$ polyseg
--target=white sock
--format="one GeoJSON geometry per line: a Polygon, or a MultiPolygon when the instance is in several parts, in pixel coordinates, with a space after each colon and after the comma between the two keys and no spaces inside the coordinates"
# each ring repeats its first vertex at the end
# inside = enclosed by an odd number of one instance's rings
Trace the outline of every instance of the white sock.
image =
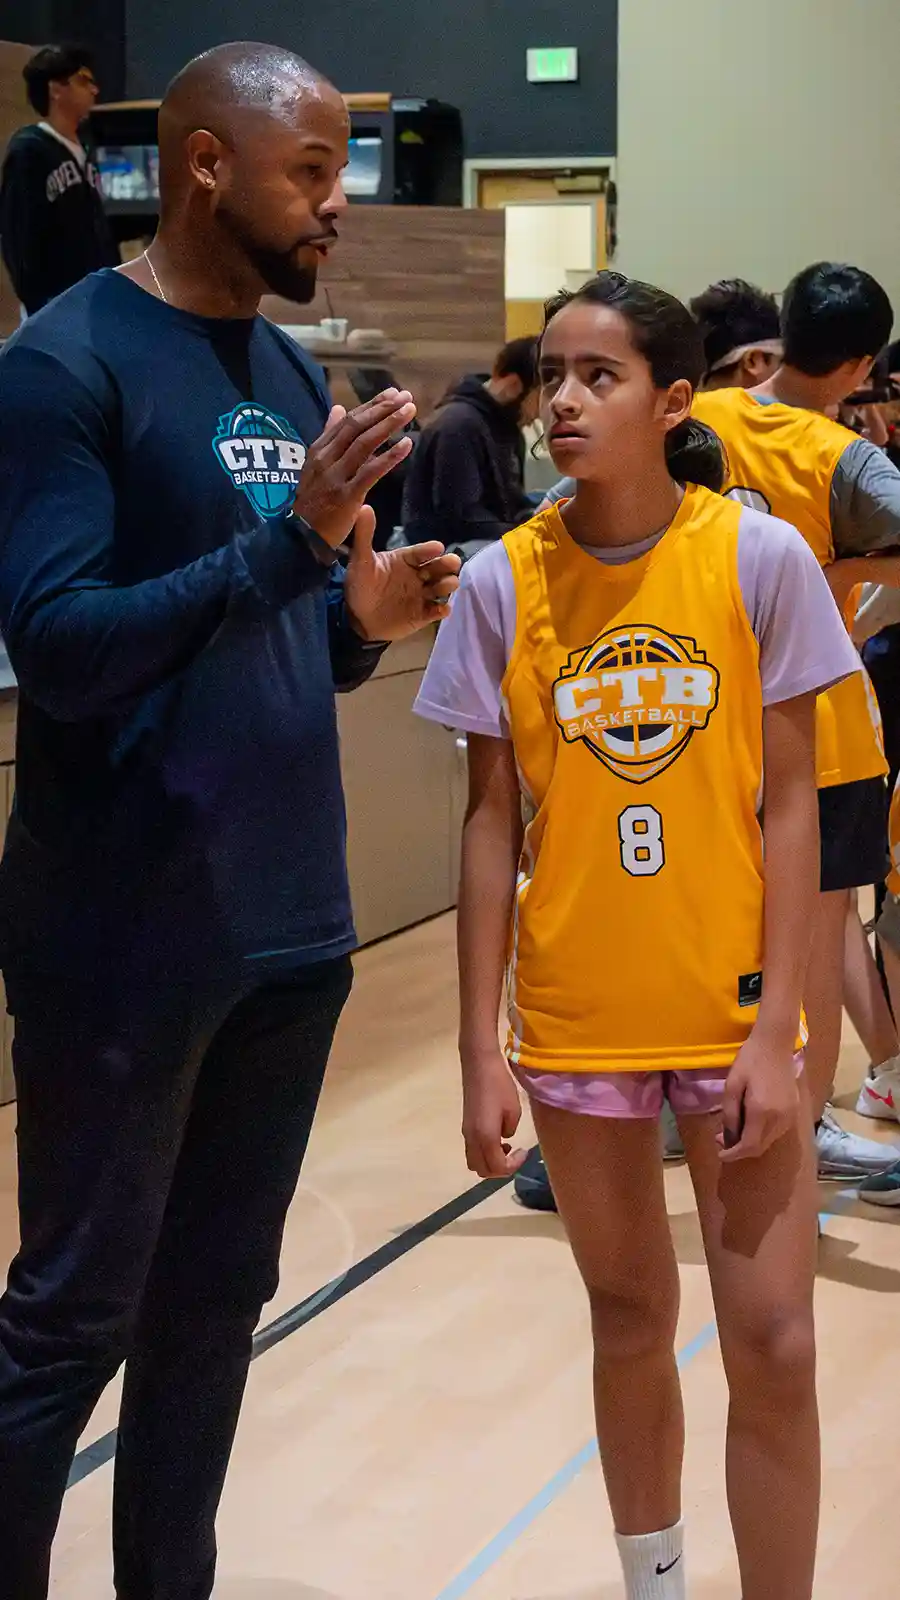
{"type": "Polygon", "coordinates": [[[684,1561],[684,1525],[682,1521],[669,1529],[644,1535],[631,1536],[615,1535],[626,1584],[626,1600],[686,1600],[684,1561]]]}

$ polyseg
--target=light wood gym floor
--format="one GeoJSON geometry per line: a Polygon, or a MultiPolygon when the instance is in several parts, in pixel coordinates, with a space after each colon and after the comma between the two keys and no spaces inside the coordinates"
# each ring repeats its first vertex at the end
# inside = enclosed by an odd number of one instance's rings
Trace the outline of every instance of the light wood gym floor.
{"type": "MultiPolygon", "coordinates": [[[[342,1025],[304,1175],[289,1221],[279,1295],[264,1317],[267,1324],[307,1301],[254,1363],[221,1516],[218,1600],[619,1600],[621,1593],[609,1519],[591,1437],[589,1336],[583,1297],[557,1219],[522,1211],[508,1188],[450,1205],[472,1187],[458,1138],[453,921],[448,916],[361,954],[355,993],[342,1025]],[[346,1271],[375,1252],[375,1260],[347,1279],[346,1271]]],[[[836,1185],[826,1187],[821,1206],[839,1209],[827,1222],[818,1288],[820,1376],[826,1470],[817,1600],[881,1600],[896,1587],[900,1396],[900,1216],[849,1203],[836,1185]]],[[[680,1336],[688,1425],[686,1492],[692,1600],[738,1600],[723,1489],[724,1387],[687,1172],[674,1167],[665,1180],[684,1289],[680,1336]]],[[[109,1392],[86,1433],[57,1541],[53,1593],[62,1600],[109,1600],[109,1435],[118,1395],[109,1392]]],[[[14,1244],[13,1111],[0,1111],[0,1257],[5,1263],[14,1244]]],[[[843,1049],[839,1102],[852,1103],[865,1062],[861,1046],[850,1036],[843,1049]]]]}

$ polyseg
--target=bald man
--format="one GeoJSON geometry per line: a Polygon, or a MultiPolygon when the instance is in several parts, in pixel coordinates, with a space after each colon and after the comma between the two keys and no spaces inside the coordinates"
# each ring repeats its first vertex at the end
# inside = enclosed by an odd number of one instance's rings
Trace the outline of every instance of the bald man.
{"type": "Polygon", "coordinates": [[[376,556],[366,491],[406,453],[411,396],[391,390],[351,414],[330,407],[320,372],[257,309],[265,289],[308,302],[341,220],[349,122],[340,95],[299,59],[258,44],[227,45],[193,62],[172,85],[160,114],[161,226],[148,252],[128,268],[93,275],[36,316],[5,347],[0,375],[0,625],[19,684],[17,797],[0,872],[0,952],[15,1029],[21,1242],[0,1307],[0,1595],[11,1600],[45,1600],[53,1536],[78,1439],[103,1388],[125,1360],[115,1480],[114,1541],[118,1600],[208,1600],[215,1576],[214,1524],[260,1312],[275,1290],[284,1217],[297,1181],[336,1024],[350,989],[353,944],[333,692],[365,681],[387,643],[445,614],[459,564],[438,545],[376,556]],[[355,527],[349,562],[335,560],[355,527]]]}

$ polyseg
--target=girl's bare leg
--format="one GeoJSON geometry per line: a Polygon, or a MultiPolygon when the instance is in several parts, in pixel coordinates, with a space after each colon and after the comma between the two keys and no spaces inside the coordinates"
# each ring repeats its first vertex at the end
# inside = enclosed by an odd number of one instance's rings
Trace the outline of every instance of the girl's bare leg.
{"type": "Polygon", "coordinates": [[[722,1167],[716,1142],[718,1117],[684,1116],[680,1121],[701,1220],[730,1395],[726,1456],[727,1491],[742,1580],[742,1600],[811,1600],[820,1499],[820,1450],[815,1378],[813,1295],[817,1233],[814,1147],[809,1132],[811,1117],[806,1088],[802,1086],[797,1131],[782,1138],[760,1158],[722,1167]]]}
{"type": "Polygon", "coordinates": [[[589,1299],[594,1343],[594,1399],[602,1465],[617,1534],[642,1535],[670,1528],[680,1520],[684,1423],[674,1346],[679,1302],[679,1281],[666,1210],[657,1120],[614,1119],[574,1114],[534,1102],[534,1120],[555,1195],[589,1299]]]}

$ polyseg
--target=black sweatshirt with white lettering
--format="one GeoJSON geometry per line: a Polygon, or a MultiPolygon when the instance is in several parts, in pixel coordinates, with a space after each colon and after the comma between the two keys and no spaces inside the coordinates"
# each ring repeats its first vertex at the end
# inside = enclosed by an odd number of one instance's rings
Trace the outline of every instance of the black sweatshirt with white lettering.
{"type": "Polygon", "coordinates": [[[0,249],[16,294],[29,315],[92,272],[117,263],[118,255],[104,212],[96,168],[87,156],[82,161],[64,141],[43,127],[31,126],[21,129],[10,142],[0,182],[0,249]]]}

